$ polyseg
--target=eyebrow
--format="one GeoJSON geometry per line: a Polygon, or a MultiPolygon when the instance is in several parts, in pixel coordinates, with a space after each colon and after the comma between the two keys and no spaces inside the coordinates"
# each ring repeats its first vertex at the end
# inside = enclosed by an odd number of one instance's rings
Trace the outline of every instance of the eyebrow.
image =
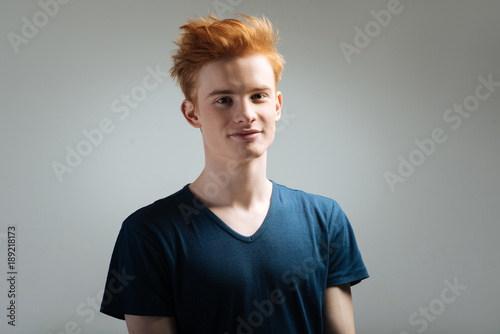
{"type": "MultiPolygon", "coordinates": [[[[207,95],[207,98],[211,97],[215,95],[232,95],[236,94],[235,91],[226,89],[219,90],[215,89],[217,90],[214,90],[207,95]]],[[[258,91],[262,91],[271,90],[271,88],[267,86],[259,86],[254,88],[253,88],[249,91],[253,92],[258,91]]]]}

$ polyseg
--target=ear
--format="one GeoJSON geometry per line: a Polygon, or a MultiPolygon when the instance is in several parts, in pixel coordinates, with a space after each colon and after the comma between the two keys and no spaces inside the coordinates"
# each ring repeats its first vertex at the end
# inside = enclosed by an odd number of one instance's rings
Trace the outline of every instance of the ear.
{"type": "Polygon", "coordinates": [[[181,107],[181,111],[183,115],[187,121],[190,125],[196,128],[201,128],[201,123],[199,119],[198,114],[192,101],[186,99],[182,102],[181,107]]]}
{"type": "Polygon", "coordinates": [[[275,120],[276,122],[280,119],[281,115],[281,113],[283,102],[282,94],[279,90],[276,95],[276,115],[275,120]]]}

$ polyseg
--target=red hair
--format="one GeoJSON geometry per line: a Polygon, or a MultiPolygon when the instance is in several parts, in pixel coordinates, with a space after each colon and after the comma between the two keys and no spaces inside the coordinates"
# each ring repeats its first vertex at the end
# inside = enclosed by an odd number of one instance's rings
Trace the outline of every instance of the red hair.
{"type": "Polygon", "coordinates": [[[190,20],[184,25],[179,28],[184,30],[175,44],[179,47],[172,56],[173,65],[170,71],[171,76],[176,79],[186,99],[191,100],[196,106],[197,80],[200,69],[208,63],[224,59],[262,54],[268,58],[273,69],[276,89],[280,79],[285,61],[276,48],[278,40],[278,32],[273,29],[272,25],[266,17],[260,18],[239,14],[246,20],[228,19],[219,19],[210,14],[207,18],[200,17],[196,20],[190,20]]]}

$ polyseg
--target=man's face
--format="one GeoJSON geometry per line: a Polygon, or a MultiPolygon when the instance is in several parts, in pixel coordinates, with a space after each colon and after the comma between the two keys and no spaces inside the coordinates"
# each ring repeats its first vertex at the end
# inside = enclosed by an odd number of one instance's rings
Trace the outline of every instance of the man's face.
{"type": "Polygon", "coordinates": [[[183,102],[182,110],[191,125],[201,128],[206,158],[221,160],[237,160],[241,161],[254,159],[263,155],[273,142],[275,133],[275,123],[280,117],[282,101],[281,93],[276,92],[273,70],[269,61],[263,54],[252,56],[223,60],[207,64],[201,70],[198,77],[197,106],[193,106],[188,100],[183,102]]]}

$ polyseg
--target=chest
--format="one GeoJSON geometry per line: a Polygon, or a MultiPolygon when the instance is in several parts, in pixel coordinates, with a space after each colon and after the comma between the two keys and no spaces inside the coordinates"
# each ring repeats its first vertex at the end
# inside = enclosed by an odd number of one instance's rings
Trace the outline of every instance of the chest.
{"type": "MultiPolygon", "coordinates": [[[[200,227],[196,240],[184,243],[184,249],[177,255],[183,259],[178,264],[177,269],[179,288],[197,292],[210,299],[211,294],[227,294],[244,298],[260,294],[264,296],[277,287],[283,291],[295,291],[300,288],[304,291],[315,289],[319,285],[323,285],[326,279],[328,267],[328,247],[322,231],[314,226],[303,217],[293,216],[283,219],[277,218],[267,221],[258,237],[251,242],[239,239],[219,228],[213,228],[214,224],[206,224],[204,228],[200,227]]],[[[253,220],[254,229],[258,229],[265,217],[253,220]]],[[[256,231],[238,229],[236,224],[235,230],[239,233],[250,235],[256,231]]]]}
{"type": "Polygon", "coordinates": [[[265,219],[268,212],[268,207],[261,206],[251,211],[237,210],[232,210],[212,208],[211,211],[220,219],[221,223],[226,225],[235,232],[244,236],[250,236],[254,234],[262,225],[265,219]]]}

